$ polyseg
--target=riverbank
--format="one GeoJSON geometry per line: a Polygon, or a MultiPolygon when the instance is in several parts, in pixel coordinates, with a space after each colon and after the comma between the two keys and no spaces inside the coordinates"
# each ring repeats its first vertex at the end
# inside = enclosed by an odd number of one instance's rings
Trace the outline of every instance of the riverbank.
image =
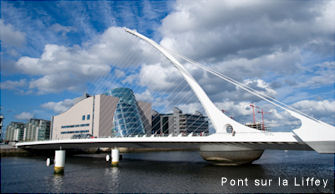
{"type": "Polygon", "coordinates": [[[5,144],[1,144],[0,147],[0,149],[1,157],[18,156],[28,156],[32,155],[32,153],[22,149],[18,148],[17,148],[14,146],[5,144]]]}

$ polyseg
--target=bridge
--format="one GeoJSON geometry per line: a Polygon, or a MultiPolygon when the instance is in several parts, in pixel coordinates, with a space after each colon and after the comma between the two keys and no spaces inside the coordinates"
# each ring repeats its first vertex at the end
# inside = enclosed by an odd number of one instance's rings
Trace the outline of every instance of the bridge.
{"type": "Polygon", "coordinates": [[[213,125],[217,133],[206,136],[176,136],[158,137],[153,135],[147,136],[122,137],[86,139],[55,140],[32,142],[25,142],[16,144],[17,147],[25,149],[77,149],[99,147],[109,147],[113,148],[120,147],[163,148],[187,148],[198,149],[202,157],[206,160],[221,164],[240,164],[249,163],[259,158],[265,149],[304,150],[314,150],[319,153],[335,153],[335,127],[306,115],[303,113],[270,97],[258,92],[247,86],[238,82],[231,78],[193,61],[172,51],[162,47],[152,40],[135,31],[125,28],[125,32],[129,33],[151,45],[165,56],[178,70],[196,95],[213,125]],[[301,121],[301,126],[291,132],[273,132],[263,131],[248,127],[232,119],[221,112],[209,98],[203,89],[181,63],[174,57],[177,56],[230,83],[286,111],[301,121]]]}

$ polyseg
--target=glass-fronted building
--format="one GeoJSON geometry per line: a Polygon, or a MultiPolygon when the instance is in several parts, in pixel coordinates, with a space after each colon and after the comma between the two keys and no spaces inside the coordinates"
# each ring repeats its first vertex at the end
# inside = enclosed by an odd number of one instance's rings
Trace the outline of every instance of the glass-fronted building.
{"type": "Polygon", "coordinates": [[[112,136],[117,136],[122,137],[136,135],[142,135],[147,134],[143,123],[141,114],[141,110],[138,105],[132,90],[128,88],[115,88],[108,93],[108,95],[119,98],[114,115],[113,119],[113,123],[112,136]]]}
{"type": "Polygon", "coordinates": [[[151,133],[151,103],[136,100],[133,91],[128,88],[118,88],[110,90],[104,94],[100,94],[92,96],[86,94],[82,97],[78,99],[74,105],[66,111],[58,115],[52,117],[51,138],[54,139],[70,139],[78,136],[79,135],[91,135],[94,137],[102,138],[113,137],[120,137],[136,135],[149,134],[151,133]]]}

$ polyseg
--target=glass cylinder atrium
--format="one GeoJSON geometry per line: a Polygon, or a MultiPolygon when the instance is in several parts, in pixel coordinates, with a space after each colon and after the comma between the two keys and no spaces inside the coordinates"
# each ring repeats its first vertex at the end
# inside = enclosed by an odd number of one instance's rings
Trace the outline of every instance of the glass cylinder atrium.
{"type": "Polygon", "coordinates": [[[114,88],[116,89],[111,90],[109,94],[110,95],[119,98],[119,101],[117,105],[113,120],[114,127],[112,130],[112,135],[115,136],[125,137],[126,136],[140,135],[144,135],[145,133],[143,122],[142,123],[140,112],[134,94],[132,90],[128,88],[114,88]]]}

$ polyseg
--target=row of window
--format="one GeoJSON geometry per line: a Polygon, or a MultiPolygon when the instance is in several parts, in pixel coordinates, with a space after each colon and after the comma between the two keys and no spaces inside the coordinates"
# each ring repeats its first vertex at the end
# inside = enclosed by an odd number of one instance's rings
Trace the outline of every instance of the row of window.
{"type": "MultiPolygon", "coordinates": [[[[90,114],[88,114],[87,113],[86,120],[90,120],[90,114]]],[[[82,115],[82,120],[85,120],[85,115],[82,115]]]]}
{"type": "Polygon", "coordinates": [[[61,132],[61,134],[66,134],[79,133],[86,133],[90,131],[88,130],[81,130],[79,131],[69,131],[61,132]]]}
{"type": "Polygon", "coordinates": [[[61,126],[61,128],[70,128],[81,127],[85,127],[90,125],[88,124],[79,124],[77,125],[73,125],[61,126]]]}

